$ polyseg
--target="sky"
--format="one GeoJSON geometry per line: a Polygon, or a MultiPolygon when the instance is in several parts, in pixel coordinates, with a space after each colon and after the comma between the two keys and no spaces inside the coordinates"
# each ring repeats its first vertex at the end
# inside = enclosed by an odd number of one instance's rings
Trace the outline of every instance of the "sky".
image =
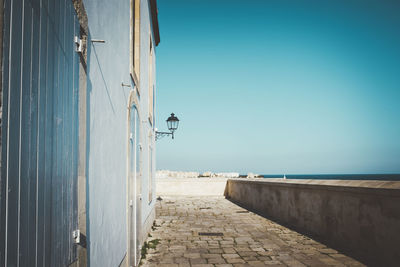
{"type": "Polygon", "coordinates": [[[156,50],[157,69],[156,124],[159,131],[167,131],[166,120],[172,111],[181,120],[174,140],[167,136],[157,141],[157,169],[189,171],[237,172],[241,173],[278,174],[400,173],[400,1],[376,0],[202,0],[158,0],[161,41],[156,50]]]}

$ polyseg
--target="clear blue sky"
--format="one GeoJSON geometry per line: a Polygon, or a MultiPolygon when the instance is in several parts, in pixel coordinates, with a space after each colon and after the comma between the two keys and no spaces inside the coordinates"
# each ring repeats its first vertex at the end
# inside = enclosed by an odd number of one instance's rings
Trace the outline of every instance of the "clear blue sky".
{"type": "Polygon", "coordinates": [[[158,0],[161,42],[157,49],[157,128],[161,131],[166,130],[165,120],[173,111],[181,121],[175,140],[165,138],[157,141],[157,169],[211,171],[234,171],[242,173],[252,172],[267,174],[285,173],[298,174],[335,173],[400,173],[400,1],[337,0],[333,1],[273,0],[158,0]]]}

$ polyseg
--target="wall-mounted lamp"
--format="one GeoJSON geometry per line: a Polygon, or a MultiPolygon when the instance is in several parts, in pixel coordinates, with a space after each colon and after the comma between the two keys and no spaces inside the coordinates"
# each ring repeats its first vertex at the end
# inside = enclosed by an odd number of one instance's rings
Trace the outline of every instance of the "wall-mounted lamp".
{"type": "Polygon", "coordinates": [[[166,120],[168,129],[171,131],[169,132],[162,132],[156,131],[156,140],[157,140],[167,135],[172,135],[172,139],[174,139],[174,131],[177,130],[179,124],[179,120],[175,115],[174,113],[171,113],[171,116],[166,120]]]}

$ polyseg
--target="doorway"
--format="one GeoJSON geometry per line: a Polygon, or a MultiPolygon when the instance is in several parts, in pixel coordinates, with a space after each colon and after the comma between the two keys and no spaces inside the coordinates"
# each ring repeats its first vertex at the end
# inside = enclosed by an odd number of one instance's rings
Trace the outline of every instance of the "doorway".
{"type": "Polygon", "coordinates": [[[128,236],[129,266],[136,266],[139,265],[141,245],[140,247],[141,224],[141,170],[140,166],[141,150],[142,150],[140,142],[140,124],[139,115],[136,106],[132,105],[129,111],[129,143],[128,166],[128,194],[129,200],[128,223],[128,236]]]}

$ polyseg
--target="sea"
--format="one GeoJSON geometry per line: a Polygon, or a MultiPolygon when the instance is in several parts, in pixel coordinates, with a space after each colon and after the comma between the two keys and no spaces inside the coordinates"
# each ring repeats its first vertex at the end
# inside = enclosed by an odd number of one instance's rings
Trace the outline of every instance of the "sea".
{"type": "MultiPolygon", "coordinates": [[[[289,179],[309,179],[330,180],[375,180],[396,181],[400,181],[400,174],[285,174],[286,178],[289,179]]],[[[284,174],[264,174],[263,177],[268,179],[269,178],[283,178],[284,174]]]]}

